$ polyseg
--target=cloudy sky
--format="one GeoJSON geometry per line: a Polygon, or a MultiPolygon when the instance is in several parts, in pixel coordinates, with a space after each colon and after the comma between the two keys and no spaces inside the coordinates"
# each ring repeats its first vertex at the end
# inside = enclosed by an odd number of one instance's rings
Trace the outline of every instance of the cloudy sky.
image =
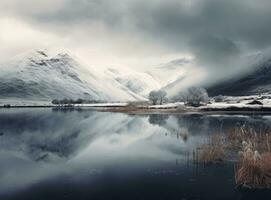
{"type": "Polygon", "coordinates": [[[68,49],[94,65],[121,65],[141,69],[163,62],[186,57],[193,58],[198,66],[206,68],[211,72],[220,70],[229,71],[237,67],[241,58],[250,54],[268,49],[271,44],[271,0],[161,0],[28,0],[0,0],[0,60],[4,60],[9,57],[30,49],[53,48],[68,49]]]}

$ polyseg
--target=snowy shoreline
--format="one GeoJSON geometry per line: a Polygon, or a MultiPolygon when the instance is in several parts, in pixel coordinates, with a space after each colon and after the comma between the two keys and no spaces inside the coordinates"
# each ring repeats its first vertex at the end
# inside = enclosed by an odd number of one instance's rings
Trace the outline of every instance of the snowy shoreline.
{"type": "Polygon", "coordinates": [[[271,106],[269,105],[256,106],[254,105],[245,106],[235,105],[230,104],[229,106],[218,106],[210,105],[197,107],[183,106],[178,106],[175,104],[164,105],[144,107],[140,107],[132,108],[123,103],[114,104],[87,104],[68,106],[43,105],[14,105],[8,108],[7,108],[2,105],[0,106],[0,110],[8,109],[23,108],[21,109],[28,108],[49,108],[57,110],[73,110],[88,109],[92,109],[96,111],[109,112],[114,112],[132,114],[140,114],[138,115],[145,114],[271,114],[271,106]]]}
{"type": "Polygon", "coordinates": [[[152,105],[147,102],[115,102],[99,103],[77,104],[69,104],[55,105],[50,102],[46,101],[38,101],[11,99],[0,99],[0,108],[6,108],[4,109],[13,108],[53,108],[61,110],[62,109],[79,109],[88,108],[100,111],[111,112],[129,113],[133,114],[164,113],[172,114],[185,113],[251,113],[251,114],[255,113],[260,114],[271,113],[271,96],[260,96],[255,95],[251,96],[241,96],[235,97],[227,96],[223,102],[215,102],[212,98],[209,102],[198,107],[189,106],[182,102],[166,103],[162,105],[152,105]]]}

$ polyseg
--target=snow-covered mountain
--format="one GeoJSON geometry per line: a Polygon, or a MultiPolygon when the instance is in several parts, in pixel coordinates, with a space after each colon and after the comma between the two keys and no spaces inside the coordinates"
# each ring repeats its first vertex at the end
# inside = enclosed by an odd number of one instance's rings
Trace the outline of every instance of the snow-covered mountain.
{"type": "Polygon", "coordinates": [[[83,62],[70,53],[55,53],[45,50],[35,50],[19,55],[4,63],[0,64],[0,99],[8,99],[38,101],[46,101],[54,99],[70,98],[73,99],[81,98],[91,100],[120,101],[125,101],[146,100],[150,91],[163,88],[168,92],[169,96],[174,96],[176,92],[189,85],[195,80],[197,80],[193,74],[196,69],[193,65],[192,60],[186,59],[179,59],[148,68],[146,72],[141,72],[125,67],[118,66],[100,67],[91,66],[91,64],[83,62]]]}
{"type": "Polygon", "coordinates": [[[120,67],[111,67],[104,71],[106,75],[110,76],[112,78],[122,85],[126,87],[131,91],[141,96],[146,97],[148,96],[149,92],[153,90],[157,90],[161,88],[161,84],[153,77],[149,74],[148,73],[140,72],[135,71],[128,68],[120,67]]]}
{"type": "Polygon", "coordinates": [[[98,100],[119,101],[140,100],[144,100],[149,91],[154,89],[158,89],[160,86],[152,77],[145,73],[135,72],[132,70],[116,68],[107,68],[100,70],[94,68],[86,67],[76,58],[66,53],[51,54],[45,51],[31,51],[18,56],[8,62],[0,64],[0,98],[11,98],[34,100],[50,100],[54,98],[70,98],[74,99],[79,98],[98,100]]]}
{"type": "MultiPolygon", "coordinates": [[[[14,58],[4,63],[0,64],[0,99],[16,100],[45,101],[50,101],[55,98],[59,99],[66,98],[76,99],[81,98],[92,100],[117,101],[127,101],[146,100],[150,91],[157,90],[161,88],[167,91],[169,99],[175,96],[181,91],[192,85],[205,86],[200,84],[206,77],[206,72],[202,69],[196,67],[192,60],[180,59],[148,68],[146,72],[141,72],[128,68],[117,66],[113,66],[100,68],[91,66],[83,62],[79,59],[69,53],[54,53],[47,51],[30,51],[14,58]]],[[[271,93],[271,64],[270,51],[264,53],[256,54],[247,58],[248,65],[251,65],[250,69],[243,73],[239,73],[239,77],[229,78],[228,80],[210,85],[207,88],[210,95],[216,95],[220,94],[227,95],[246,95],[264,93],[271,93]]]]}

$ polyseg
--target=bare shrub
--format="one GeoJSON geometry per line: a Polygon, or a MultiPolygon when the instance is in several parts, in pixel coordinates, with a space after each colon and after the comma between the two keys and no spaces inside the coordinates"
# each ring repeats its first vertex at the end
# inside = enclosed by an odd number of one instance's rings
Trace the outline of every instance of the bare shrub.
{"type": "Polygon", "coordinates": [[[208,94],[206,90],[204,88],[194,87],[189,87],[186,92],[181,93],[179,98],[183,101],[186,102],[187,105],[197,107],[201,105],[201,103],[207,103],[209,100],[208,94]]]}

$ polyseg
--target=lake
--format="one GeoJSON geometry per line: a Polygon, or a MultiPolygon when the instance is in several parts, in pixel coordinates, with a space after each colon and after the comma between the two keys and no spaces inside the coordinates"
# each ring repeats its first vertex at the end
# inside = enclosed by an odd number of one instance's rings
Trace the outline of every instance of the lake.
{"type": "Polygon", "coordinates": [[[269,191],[246,192],[235,189],[234,170],[234,162],[221,165],[197,165],[192,162],[192,151],[212,134],[220,134],[233,127],[247,125],[259,130],[271,128],[271,115],[177,115],[130,115],[118,113],[99,112],[90,109],[74,110],[62,110],[47,108],[15,108],[15,109],[0,109],[0,199],[7,200],[12,199],[21,200],[68,199],[115,200],[172,199],[176,200],[195,199],[271,199],[271,195],[269,191]]]}

